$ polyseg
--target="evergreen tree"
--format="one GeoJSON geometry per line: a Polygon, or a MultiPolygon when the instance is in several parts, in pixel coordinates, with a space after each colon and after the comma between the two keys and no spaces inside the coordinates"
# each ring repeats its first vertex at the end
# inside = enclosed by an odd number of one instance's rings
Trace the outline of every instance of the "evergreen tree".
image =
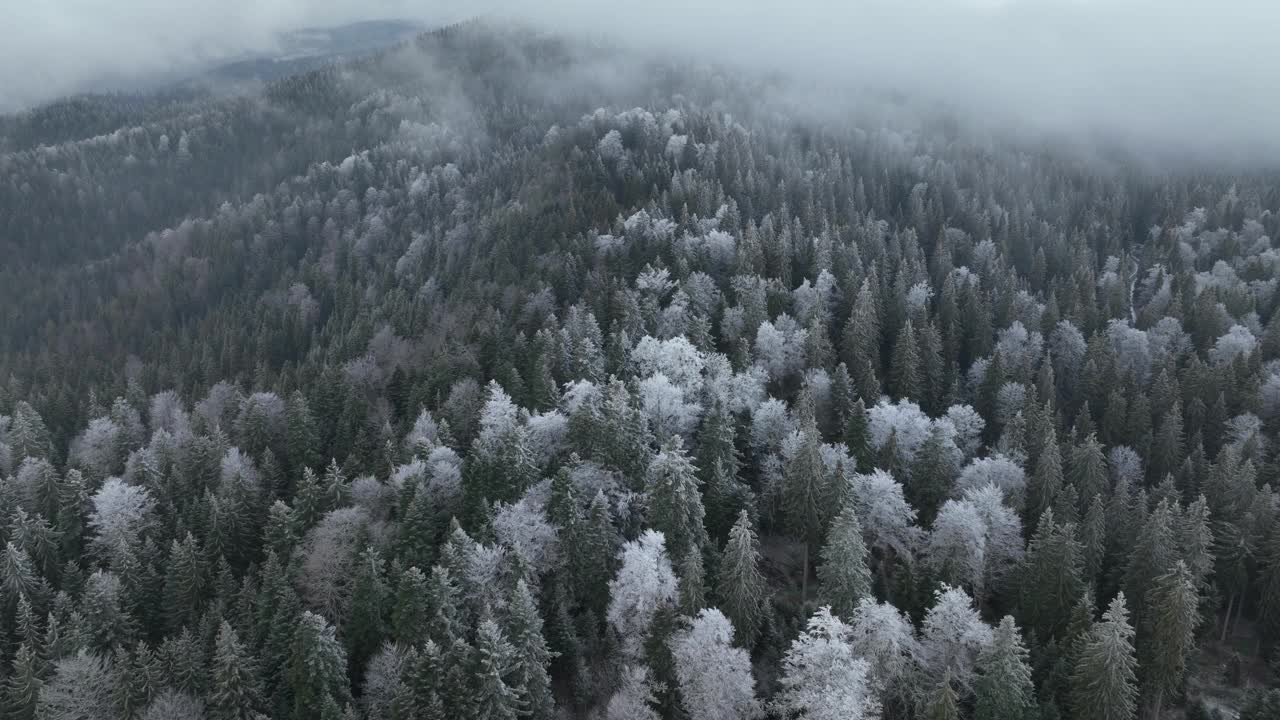
{"type": "Polygon", "coordinates": [[[313,720],[317,718],[335,717],[350,699],[347,677],[347,660],[333,628],[320,616],[308,611],[302,614],[295,626],[288,664],[287,674],[293,702],[290,716],[295,720],[313,720]]]}
{"type": "Polygon", "coordinates": [[[481,621],[477,628],[474,661],[470,675],[472,690],[472,717],[487,720],[517,720],[526,710],[517,689],[511,687],[506,679],[515,664],[516,651],[503,635],[498,625],[491,619],[481,621]]]}
{"type": "Polygon", "coordinates": [[[367,547],[359,556],[356,562],[351,601],[351,616],[343,626],[343,639],[350,665],[350,674],[353,679],[363,677],[366,664],[382,645],[387,632],[387,618],[390,609],[391,591],[387,583],[381,555],[372,547],[367,547]]]}
{"type": "Polygon", "coordinates": [[[648,524],[665,535],[671,557],[682,558],[689,552],[700,552],[706,542],[706,531],[703,523],[705,514],[695,468],[677,441],[666,443],[651,464],[648,473],[648,524]]]}
{"type": "Polygon", "coordinates": [[[24,642],[19,647],[13,658],[12,666],[4,681],[3,688],[3,705],[4,717],[14,720],[35,720],[39,697],[44,684],[39,672],[36,652],[24,642]]]}
{"type": "Polygon", "coordinates": [[[548,667],[553,656],[547,646],[542,629],[543,624],[534,598],[526,583],[520,579],[509,604],[505,626],[514,650],[512,676],[513,682],[519,693],[526,715],[536,720],[549,720],[556,715],[548,667]]]}
{"type": "Polygon", "coordinates": [[[1137,664],[1133,642],[1134,630],[1129,623],[1124,594],[1120,593],[1111,603],[1101,622],[1096,624],[1082,641],[1071,678],[1073,709],[1077,718],[1096,718],[1100,720],[1133,720],[1136,712],[1137,686],[1136,670],[1137,664]]]}
{"type": "Polygon", "coordinates": [[[767,592],[764,578],[759,569],[760,555],[758,541],[747,512],[742,510],[731,531],[720,564],[717,586],[717,594],[720,608],[733,624],[737,640],[743,647],[750,648],[754,645],[765,617],[767,592]]]}
{"type": "Polygon", "coordinates": [[[1043,515],[1027,550],[1022,569],[1020,597],[1020,615],[1025,625],[1045,640],[1058,635],[1066,627],[1072,607],[1084,588],[1083,576],[1084,566],[1083,549],[1075,537],[1074,526],[1057,524],[1052,509],[1043,515]]]}
{"type": "Polygon", "coordinates": [[[214,650],[210,680],[210,688],[206,710],[210,720],[259,720],[264,717],[259,713],[260,701],[257,668],[248,652],[241,644],[237,634],[230,624],[224,621],[220,626],[214,650]]]}
{"type": "Polygon", "coordinates": [[[855,511],[851,505],[847,505],[833,522],[828,532],[827,541],[821,551],[821,562],[817,571],[822,602],[830,606],[833,613],[845,619],[850,619],[861,600],[870,596],[872,580],[868,560],[868,553],[855,511]]]}
{"type": "Polygon", "coordinates": [[[194,536],[189,531],[181,543],[175,539],[171,545],[164,585],[164,603],[170,631],[175,633],[185,625],[196,622],[201,614],[210,589],[203,554],[194,536]]]}
{"type": "Polygon", "coordinates": [[[803,415],[800,425],[798,446],[784,467],[783,477],[782,500],[785,522],[789,532],[803,543],[804,559],[803,563],[802,596],[807,599],[810,547],[821,541],[832,495],[819,446],[819,438],[813,418],[811,405],[802,398],[800,402],[803,415]]]}
{"type": "Polygon", "coordinates": [[[1185,563],[1179,560],[1171,571],[1158,577],[1148,591],[1146,597],[1147,611],[1144,615],[1144,631],[1140,637],[1143,650],[1142,672],[1144,693],[1151,708],[1152,718],[1160,718],[1164,699],[1180,687],[1188,659],[1193,647],[1196,628],[1199,620],[1197,595],[1193,578],[1185,563]]]}
{"type": "Polygon", "coordinates": [[[992,643],[982,650],[978,660],[979,674],[975,689],[976,697],[974,720],[1035,720],[1037,707],[1028,654],[1012,617],[1006,615],[995,630],[992,643]]]}
{"type": "Polygon", "coordinates": [[[944,436],[944,432],[939,425],[935,424],[929,430],[928,437],[920,447],[911,468],[910,479],[905,488],[912,506],[917,508],[922,523],[931,524],[942,502],[951,492],[956,471],[949,440],[944,436]]]}
{"type": "Polygon", "coordinates": [[[897,398],[920,398],[923,388],[922,382],[920,352],[911,320],[907,320],[898,335],[893,348],[890,372],[891,389],[897,398]]]}
{"type": "Polygon", "coordinates": [[[954,688],[949,669],[944,674],[937,685],[928,698],[923,717],[927,720],[960,720],[961,716],[959,704],[959,698],[954,688]]]}

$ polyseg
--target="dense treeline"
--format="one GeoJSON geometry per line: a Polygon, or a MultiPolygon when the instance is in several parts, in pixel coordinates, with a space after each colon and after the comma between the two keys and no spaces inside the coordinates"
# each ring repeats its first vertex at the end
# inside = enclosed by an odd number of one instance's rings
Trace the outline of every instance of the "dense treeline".
{"type": "Polygon", "coordinates": [[[1280,714],[1274,683],[1280,654],[1280,299],[1280,186],[1275,175],[1160,175],[1000,141],[882,100],[820,112],[781,98],[777,82],[474,22],[440,31],[372,57],[285,79],[250,97],[87,98],[0,121],[0,377],[0,692],[5,718],[46,718],[836,718],[1027,720],[1201,717],[1236,707],[1252,720],[1280,714]]]}

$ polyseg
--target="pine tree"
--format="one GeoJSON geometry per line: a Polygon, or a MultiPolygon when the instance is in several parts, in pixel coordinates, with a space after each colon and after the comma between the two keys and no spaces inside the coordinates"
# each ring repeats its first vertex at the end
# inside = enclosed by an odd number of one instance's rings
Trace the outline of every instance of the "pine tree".
{"type": "MultiPolygon", "coordinates": [[[[1173,517],[1171,504],[1162,500],[1147,519],[1138,536],[1136,544],[1130,552],[1123,586],[1126,593],[1134,597],[1144,597],[1146,592],[1155,585],[1156,579],[1170,571],[1177,558],[1176,546],[1173,530],[1173,517]]],[[[1134,615],[1141,619],[1145,612],[1138,612],[1134,615]]]]}
{"type": "Polygon", "coordinates": [[[303,613],[296,624],[288,664],[288,681],[293,700],[291,716],[294,720],[313,720],[335,715],[350,698],[347,676],[347,660],[333,628],[320,616],[308,611],[303,613]]]}
{"type": "Polygon", "coordinates": [[[896,397],[917,399],[921,396],[923,388],[922,381],[920,352],[912,322],[907,320],[898,335],[893,348],[890,372],[891,389],[896,397]]]}
{"type": "Polygon", "coordinates": [[[759,569],[759,544],[747,512],[743,509],[729,534],[729,539],[721,559],[717,587],[717,594],[720,608],[733,624],[738,642],[745,648],[753,647],[764,619],[766,596],[765,580],[759,569]]]}
{"type": "Polygon", "coordinates": [[[944,674],[928,699],[924,714],[925,720],[960,720],[959,698],[954,688],[949,669],[944,674]]]}
{"type": "Polygon", "coordinates": [[[396,594],[391,617],[391,627],[393,639],[407,646],[418,646],[428,638],[427,622],[430,600],[430,589],[427,576],[417,567],[409,567],[401,573],[396,585],[396,594]]]}
{"type": "Polygon", "coordinates": [[[497,624],[491,619],[481,621],[476,631],[476,644],[471,675],[474,718],[488,720],[516,720],[526,711],[516,690],[505,681],[515,662],[515,650],[503,635],[497,624]]]}
{"type": "Polygon", "coordinates": [[[1150,705],[1152,718],[1160,718],[1164,698],[1180,687],[1189,656],[1194,647],[1195,631],[1199,621],[1198,599],[1193,578],[1185,563],[1179,560],[1171,571],[1158,577],[1146,594],[1147,611],[1144,615],[1144,631],[1140,637],[1143,653],[1143,689],[1150,705]]]}
{"type": "Polygon", "coordinates": [[[802,398],[800,403],[803,416],[799,427],[800,439],[797,449],[784,467],[783,477],[782,500],[785,523],[790,534],[802,542],[804,552],[802,588],[802,595],[807,601],[807,590],[810,548],[821,540],[829,510],[831,492],[824,463],[820,454],[818,433],[813,419],[811,403],[802,398]]]}
{"type": "Polygon", "coordinates": [[[520,579],[508,607],[505,628],[514,649],[512,676],[513,683],[520,693],[521,701],[527,716],[536,720],[550,720],[555,714],[555,708],[548,671],[549,664],[553,657],[547,646],[542,629],[543,623],[535,600],[526,583],[520,579]]]}
{"type": "Polygon", "coordinates": [[[665,445],[650,465],[648,473],[648,520],[651,527],[663,533],[667,540],[669,553],[676,558],[683,558],[687,552],[700,552],[706,542],[706,531],[703,523],[705,514],[695,468],[681,447],[678,439],[665,445]]]}
{"type": "Polygon", "coordinates": [[[956,470],[951,453],[948,448],[949,442],[940,426],[935,424],[930,428],[928,437],[920,447],[911,468],[910,481],[906,486],[909,501],[918,511],[922,524],[930,524],[936,515],[939,507],[952,489],[956,470]]]}
{"type": "Polygon", "coordinates": [[[843,439],[857,465],[857,469],[862,471],[869,470],[873,461],[873,454],[871,449],[866,408],[863,401],[860,397],[854,402],[846,419],[843,439]]]}
{"type": "Polygon", "coordinates": [[[24,642],[19,647],[13,659],[12,666],[4,681],[3,688],[3,705],[4,717],[14,720],[32,720],[36,717],[37,707],[41,689],[44,684],[39,671],[36,653],[24,642]]]}
{"type": "Polygon", "coordinates": [[[976,705],[973,720],[1034,720],[1037,706],[1028,653],[1012,617],[1005,616],[993,634],[993,642],[982,650],[978,658],[979,675],[976,685],[976,705]]]}
{"type": "Polygon", "coordinates": [[[258,684],[257,667],[249,653],[241,644],[237,634],[230,624],[224,621],[220,627],[215,645],[210,678],[210,690],[206,709],[209,720],[259,720],[264,717],[258,712],[261,699],[258,684]]]}
{"type": "Polygon", "coordinates": [[[1065,627],[1070,615],[1071,608],[1084,588],[1083,575],[1084,564],[1083,549],[1075,537],[1074,526],[1058,524],[1051,509],[1042,516],[1028,547],[1022,568],[1020,599],[1020,616],[1027,627],[1036,633],[1036,637],[1047,640],[1059,634],[1065,627]]]}
{"type": "Polygon", "coordinates": [[[862,536],[862,530],[852,505],[847,505],[831,524],[826,543],[820,553],[821,562],[817,570],[820,586],[821,601],[830,606],[833,613],[844,619],[850,619],[861,600],[871,595],[872,578],[868,562],[868,552],[862,536]]]}
{"type": "Polygon", "coordinates": [[[351,600],[351,616],[343,626],[343,638],[350,664],[350,674],[352,678],[362,678],[366,664],[382,645],[387,632],[386,619],[389,613],[391,591],[386,581],[381,555],[372,547],[367,547],[359,556],[356,563],[351,600]]]}
{"type": "Polygon", "coordinates": [[[210,589],[203,554],[194,536],[189,531],[180,544],[176,539],[172,542],[164,585],[164,604],[170,632],[176,632],[187,624],[196,622],[201,614],[210,589]]]}
{"type": "Polygon", "coordinates": [[[1070,471],[1068,481],[1074,485],[1086,507],[1080,508],[1083,513],[1086,509],[1088,503],[1092,503],[1094,499],[1102,496],[1109,488],[1108,468],[1101,443],[1091,434],[1077,447],[1071,453],[1070,471]]]}
{"type": "Polygon", "coordinates": [[[1077,718],[1092,718],[1098,720],[1133,720],[1136,711],[1137,683],[1136,673],[1137,663],[1133,642],[1134,631],[1128,620],[1124,593],[1120,593],[1111,603],[1101,622],[1096,623],[1082,643],[1071,678],[1073,709],[1077,718]]]}
{"type": "Polygon", "coordinates": [[[290,396],[286,409],[286,444],[289,466],[294,474],[300,473],[303,468],[317,468],[322,460],[319,453],[320,444],[315,420],[308,403],[301,391],[296,391],[290,396]]]}
{"type": "Polygon", "coordinates": [[[1026,510],[1028,527],[1035,527],[1042,513],[1050,508],[1064,484],[1061,456],[1054,431],[1051,425],[1044,436],[1043,443],[1028,490],[1026,510]]]}

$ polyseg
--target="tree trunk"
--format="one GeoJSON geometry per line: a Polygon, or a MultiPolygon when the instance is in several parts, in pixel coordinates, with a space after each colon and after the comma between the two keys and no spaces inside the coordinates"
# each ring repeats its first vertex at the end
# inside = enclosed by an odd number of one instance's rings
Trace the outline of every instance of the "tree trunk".
{"type": "Polygon", "coordinates": [[[1152,707],[1152,720],[1160,720],[1161,714],[1163,694],[1163,690],[1157,690],[1154,697],[1152,707]]]}
{"type": "Polygon", "coordinates": [[[804,542],[803,563],[802,590],[802,601],[801,606],[802,614],[807,615],[807,590],[809,570],[809,544],[804,542]]]}
{"type": "Polygon", "coordinates": [[[1235,594],[1228,595],[1228,602],[1222,624],[1222,629],[1220,637],[1220,642],[1225,643],[1228,634],[1232,612],[1232,608],[1235,600],[1235,594]]]}

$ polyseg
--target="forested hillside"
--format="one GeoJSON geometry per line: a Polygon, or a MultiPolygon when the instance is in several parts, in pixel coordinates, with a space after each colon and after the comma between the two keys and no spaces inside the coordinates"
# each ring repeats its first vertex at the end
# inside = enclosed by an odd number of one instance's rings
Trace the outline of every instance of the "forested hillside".
{"type": "Polygon", "coordinates": [[[222,100],[191,93],[73,98],[0,120],[0,718],[20,720],[605,719],[1080,720],[1279,719],[1280,607],[1280,171],[1161,170],[1116,153],[1083,153],[1007,139],[892,96],[800,93],[785,80],[486,22],[449,27],[370,57],[279,80],[260,93],[222,100]]]}

